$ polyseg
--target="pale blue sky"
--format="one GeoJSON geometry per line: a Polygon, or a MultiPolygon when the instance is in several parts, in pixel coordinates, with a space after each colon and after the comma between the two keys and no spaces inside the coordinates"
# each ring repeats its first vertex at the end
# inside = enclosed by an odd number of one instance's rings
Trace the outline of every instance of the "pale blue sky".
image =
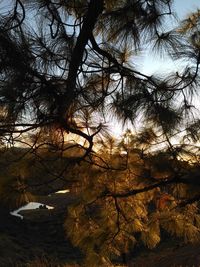
{"type": "MultiPolygon", "coordinates": [[[[177,70],[179,67],[178,63],[168,59],[165,57],[161,59],[158,55],[151,51],[145,51],[145,53],[141,60],[138,61],[138,65],[140,69],[141,72],[143,72],[148,75],[151,75],[157,72],[164,73],[162,74],[169,72],[173,69],[177,70]]],[[[193,12],[199,8],[200,10],[200,0],[174,0],[174,7],[177,14],[178,20],[180,21],[187,17],[189,14],[193,12]]]]}
{"type": "Polygon", "coordinates": [[[193,11],[198,8],[200,8],[200,0],[175,0],[174,3],[174,5],[179,17],[182,18],[184,18],[185,15],[187,15],[193,11]]]}
{"type": "MultiPolygon", "coordinates": [[[[135,62],[140,71],[148,75],[156,74],[158,73],[162,73],[162,74],[171,72],[173,70],[178,70],[180,67],[179,63],[173,62],[173,61],[166,58],[166,57],[162,59],[157,55],[157,57],[152,51],[148,50],[148,52],[146,49],[143,56],[139,57],[137,61],[135,62]]],[[[174,0],[174,7],[179,21],[184,19],[186,17],[192,12],[193,12],[199,8],[200,10],[200,0],[174,0]]],[[[121,133],[125,131],[120,124],[116,121],[115,126],[113,126],[113,133],[116,137],[121,135],[121,133]]],[[[130,124],[126,127],[133,128],[130,124]]],[[[178,26],[178,22],[177,20],[177,24],[178,26]]]]}

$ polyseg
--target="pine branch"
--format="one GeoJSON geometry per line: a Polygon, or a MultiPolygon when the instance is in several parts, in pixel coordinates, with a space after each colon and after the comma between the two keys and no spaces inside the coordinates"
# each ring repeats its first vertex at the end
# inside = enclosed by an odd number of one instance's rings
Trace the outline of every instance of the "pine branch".
{"type": "Polygon", "coordinates": [[[76,80],[79,67],[80,66],[82,61],[85,48],[91,35],[96,23],[99,16],[102,12],[104,7],[104,1],[102,0],[97,1],[95,0],[91,0],[88,9],[88,11],[84,20],[82,28],[78,37],[77,40],[75,47],[73,51],[69,68],[68,76],[66,84],[66,91],[64,96],[62,96],[63,99],[60,108],[60,113],[62,117],[62,118],[66,118],[70,106],[74,99],[76,95],[76,89],[75,91],[76,84],[76,80]]]}
{"type": "MultiPolygon", "coordinates": [[[[156,188],[160,188],[171,184],[180,184],[195,185],[199,186],[199,182],[198,179],[194,180],[195,179],[190,179],[190,177],[185,177],[187,178],[175,176],[177,177],[174,177],[169,179],[165,179],[157,183],[155,183],[149,186],[143,187],[144,188],[130,190],[126,192],[119,193],[115,193],[108,191],[103,192],[101,195],[101,197],[106,197],[121,198],[125,198],[129,197],[134,196],[141,193],[147,192],[156,188]]],[[[194,202],[197,201],[199,198],[199,196],[197,196],[197,200],[195,197],[193,201],[192,199],[190,200],[194,202]]],[[[154,178],[155,180],[157,179],[155,178],[154,178]]]]}

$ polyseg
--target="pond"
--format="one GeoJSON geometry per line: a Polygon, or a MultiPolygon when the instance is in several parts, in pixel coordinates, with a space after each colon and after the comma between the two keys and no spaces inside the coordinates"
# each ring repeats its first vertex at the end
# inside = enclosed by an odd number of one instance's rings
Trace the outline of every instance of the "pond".
{"type": "Polygon", "coordinates": [[[43,203],[33,202],[29,202],[29,203],[9,213],[12,214],[10,215],[16,216],[22,219],[23,219],[23,216],[19,214],[20,211],[27,210],[32,210],[42,208],[50,209],[54,209],[54,207],[42,204],[43,203]]]}

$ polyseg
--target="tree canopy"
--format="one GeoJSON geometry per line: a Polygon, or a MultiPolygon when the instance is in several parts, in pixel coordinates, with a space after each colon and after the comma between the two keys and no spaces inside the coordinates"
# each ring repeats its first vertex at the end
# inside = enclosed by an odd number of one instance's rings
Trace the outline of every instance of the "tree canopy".
{"type": "Polygon", "coordinates": [[[0,134],[2,159],[1,166],[7,165],[1,175],[2,202],[7,201],[8,191],[14,198],[14,207],[31,200],[40,184],[40,177],[46,174],[46,179],[41,185],[46,186],[55,183],[60,187],[67,183],[79,184],[76,203],[69,208],[65,226],[72,241],[76,246],[80,246],[86,255],[86,266],[102,266],[110,263],[115,257],[128,252],[137,244],[144,244],[151,248],[155,247],[160,241],[163,231],[182,238],[187,242],[198,242],[200,237],[200,216],[198,210],[198,202],[200,198],[199,165],[199,146],[200,122],[198,106],[199,92],[200,37],[199,32],[200,11],[197,10],[173,29],[169,24],[176,19],[172,0],[122,0],[118,1],[106,0],[13,0],[8,7],[0,9],[0,134]],[[137,60],[145,49],[157,55],[167,56],[177,63],[178,69],[166,74],[157,73],[150,75],[141,72],[137,60]],[[135,131],[128,130],[119,141],[109,135],[108,117],[112,117],[119,123],[131,122],[135,126],[135,131]]]}

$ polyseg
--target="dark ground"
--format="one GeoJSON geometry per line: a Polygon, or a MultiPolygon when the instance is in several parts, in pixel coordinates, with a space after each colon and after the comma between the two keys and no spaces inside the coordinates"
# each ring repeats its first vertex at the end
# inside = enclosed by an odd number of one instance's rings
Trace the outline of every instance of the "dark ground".
{"type": "MultiPolygon", "coordinates": [[[[32,211],[27,211],[21,212],[25,219],[21,220],[20,218],[12,216],[2,211],[0,221],[0,267],[23,267],[27,266],[36,267],[44,267],[41,265],[33,264],[28,266],[28,263],[38,258],[48,258],[47,262],[51,262],[48,266],[52,267],[69,266],[73,267],[77,266],[81,266],[81,254],[78,249],[72,247],[71,243],[65,237],[63,226],[66,205],[73,202],[73,198],[68,194],[56,194],[49,197],[41,197],[40,201],[45,204],[56,207],[54,210],[43,210],[39,209],[32,211]]],[[[169,240],[153,250],[146,250],[135,252],[134,259],[130,260],[127,266],[131,267],[135,266],[140,267],[176,267],[180,266],[195,267],[200,266],[200,245],[182,245],[172,240],[169,240]]]]}
{"type": "MultiPolygon", "coordinates": [[[[64,216],[64,212],[63,208],[56,208],[52,210],[41,209],[24,211],[20,213],[25,217],[22,221],[19,217],[12,216],[3,212],[1,213],[0,226],[0,267],[11,267],[17,266],[21,267],[26,266],[27,263],[36,258],[42,258],[46,257],[55,260],[61,264],[68,263],[76,263],[80,261],[81,255],[78,249],[73,248],[69,240],[65,238],[65,234],[63,228],[64,216]]],[[[46,197],[46,204],[53,205],[55,208],[57,201],[62,202],[63,205],[72,201],[68,196],[67,201],[63,194],[59,196],[55,196],[55,203],[48,201],[48,197],[46,197]]]]}

